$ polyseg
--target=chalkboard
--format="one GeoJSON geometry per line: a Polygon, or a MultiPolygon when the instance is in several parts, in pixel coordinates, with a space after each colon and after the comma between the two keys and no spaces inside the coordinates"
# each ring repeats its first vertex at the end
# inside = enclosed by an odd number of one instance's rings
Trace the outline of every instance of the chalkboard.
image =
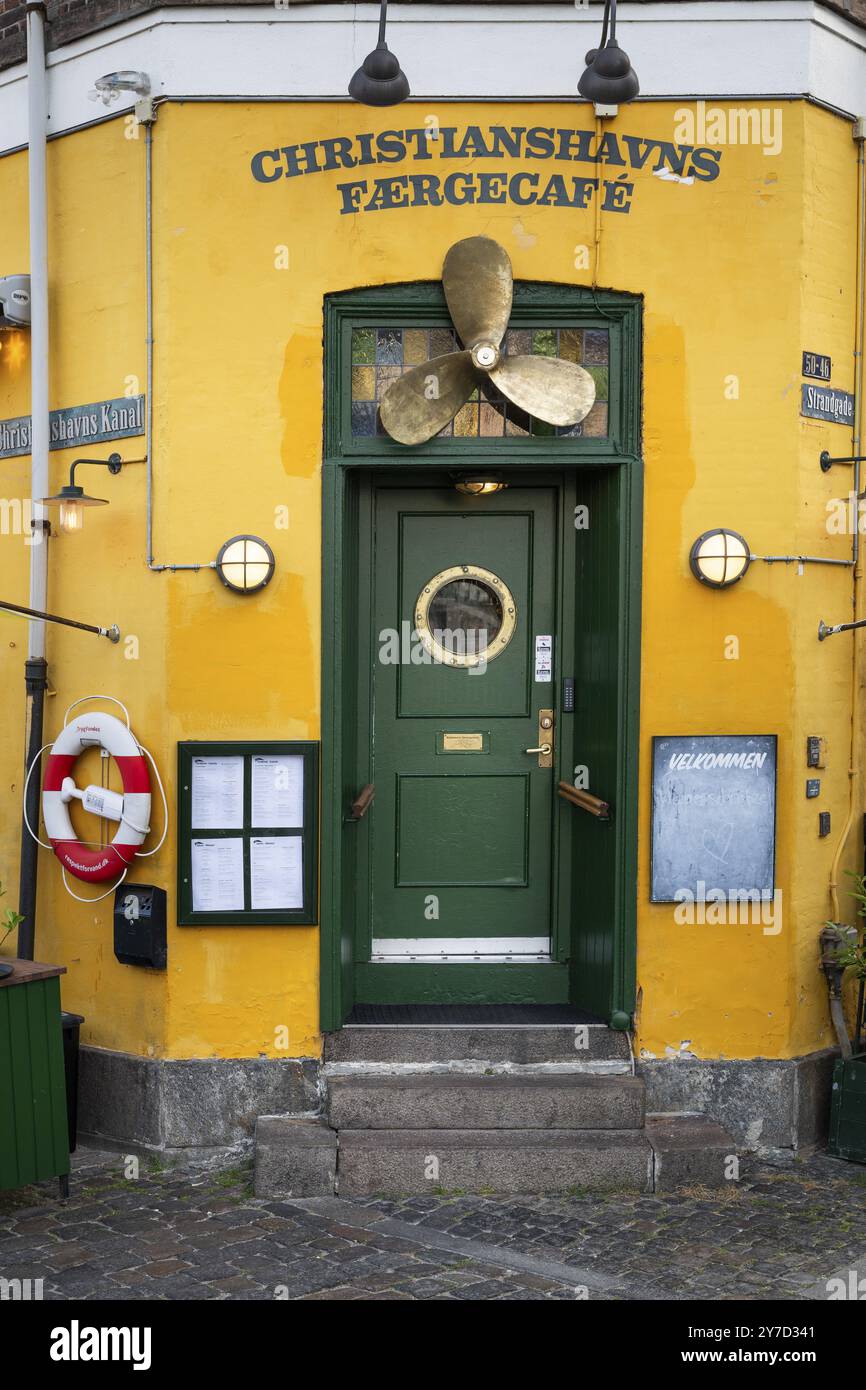
{"type": "Polygon", "coordinates": [[[777,739],[775,735],[657,737],[653,739],[651,902],[673,902],[683,890],[699,896],[701,883],[706,890],[766,894],[774,892],[777,739]]]}

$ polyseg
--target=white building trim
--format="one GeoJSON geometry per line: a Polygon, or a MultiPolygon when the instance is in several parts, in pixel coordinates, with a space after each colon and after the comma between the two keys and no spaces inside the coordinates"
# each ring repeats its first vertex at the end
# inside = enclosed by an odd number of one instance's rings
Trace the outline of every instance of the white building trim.
{"type": "MultiPolygon", "coordinates": [[[[164,9],[135,17],[64,46],[49,55],[49,135],[56,135],[105,118],[105,107],[87,98],[97,77],[123,68],[147,71],[156,97],[207,100],[345,100],[349,77],[375,42],[378,4],[288,6],[164,9]]],[[[618,36],[640,76],[642,98],[787,98],[807,96],[851,116],[866,115],[866,31],[811,0],[717,0],[713,3],[628,4],[619,5],[618,36]]],[[[428,114],[438,100],[570,99],[580,108],[576,87],[586,50],[598,42],[599,6],[394,4],[389,12],[389,41],[411,83],[414,101],[428,114]]],[[[26,144],[26,70],[23,64],[0,73],[0,154],[26,144]]],[[[124,94],[109,110],[112,115],[132,108],[133,98],[124,94]]]]}

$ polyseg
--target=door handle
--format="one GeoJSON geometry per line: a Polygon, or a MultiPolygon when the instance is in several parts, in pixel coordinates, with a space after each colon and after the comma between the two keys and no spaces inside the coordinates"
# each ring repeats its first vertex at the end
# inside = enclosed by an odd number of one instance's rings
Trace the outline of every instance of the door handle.
{"type": "Polygon", "coordinates": [[[559,796],[570,804],[589,813],[600,820],[610,820],[610,807],[609,803],[584,790],[576,788],[571,784],[561,780],[558,785],[557,791],[559,796]]]}
{"type": "Polygon", "coordinates": [[[360,821],[365,815],[374,799],[375,791],[373,784],[367,784],[362,789],[351,804],[350,811],[347,821],[351,823],[360,821]]]}
{"type": "Polygon", "coordinates": [[[525,749],[525,753],[538,755],[538,768],[549,768],[553,767],[554,713],[553,709],[541,709],[538,713],[538,746],[525,749]]]}

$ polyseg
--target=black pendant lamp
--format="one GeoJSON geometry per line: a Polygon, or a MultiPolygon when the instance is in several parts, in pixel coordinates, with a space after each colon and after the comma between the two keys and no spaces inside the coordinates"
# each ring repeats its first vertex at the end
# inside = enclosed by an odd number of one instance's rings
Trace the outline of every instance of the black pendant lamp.
{"type": "Polygon", "coordinates": [[[589,51],[586,55],[587,66],[578,83],[578,90],[581,95],[599,105],[621,105],[633,100],[639,93],[639,81],[627,55],[616,42],[616,0],[606,0],[600,48],[589,51]]]}
{"type": "Polygon", "coordinates": [[[410,94],[409,83],[396,58],[388,49],[385,39],[387,0],[381,0],[381,6],[377,46],[366,58],[351,80],[348,90],[350,97],[362,104],[378,107],[392,106],[404,101],[410,94]]]}

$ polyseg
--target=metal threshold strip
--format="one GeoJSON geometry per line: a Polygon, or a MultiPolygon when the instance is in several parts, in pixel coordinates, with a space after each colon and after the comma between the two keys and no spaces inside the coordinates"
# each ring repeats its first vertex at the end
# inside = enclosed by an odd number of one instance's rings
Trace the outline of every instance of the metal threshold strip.
{"type": "Polygon", "coordinates": [[[500,963],[514,962],[521,963],[550,962],[550,937],[431,938],[379,938],[372,941],[371,963],[465,963],[469,962],[500,963]]]}
{"type": "Polygon", "coordinates": [[[567,1029],[573,1034],[575,1026],[584,1025],[607,1032],[607,1024],[598,1016],[570,1004],[369,1004],[356,1002],[343,1027],[351,1029],[424,1029],[432,1031],[453,1029],[462,1030],[510,1030],[567,1029]]]}

